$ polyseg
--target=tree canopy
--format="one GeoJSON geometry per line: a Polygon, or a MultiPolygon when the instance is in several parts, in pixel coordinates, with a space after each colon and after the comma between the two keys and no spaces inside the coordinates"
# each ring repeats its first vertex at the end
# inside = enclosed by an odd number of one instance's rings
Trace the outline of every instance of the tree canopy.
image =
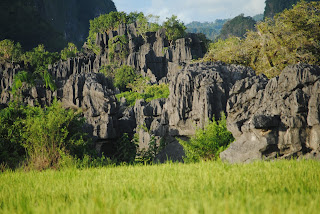
{"type": "Polygon", "coordinates": [[[275,19],[267,19],[263,22],[258,23],[256,27],[258,31],[249,31],[244,39],[235,37],[231,37],[226,40],[221,40],[211,45],[210,50],[206,57],[207,59],[224,61],[228,63],[235,63],[250,66],[259,73],[265,73],[269,78],[279,75],[282,70],[288,65],[297,63],[320,64],[320,2],[300,2],[291,9],[287,9],[273,18],[275,19]]]}

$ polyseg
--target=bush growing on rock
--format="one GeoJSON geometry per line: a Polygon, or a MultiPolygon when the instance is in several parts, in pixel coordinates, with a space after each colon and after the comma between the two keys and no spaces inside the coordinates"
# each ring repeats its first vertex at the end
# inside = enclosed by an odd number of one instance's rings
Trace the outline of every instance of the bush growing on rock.
{"type": "Polygon", "coordinates": [[[221,118],[216,122],[214,117],[204,128],[205,129],[200,129],[196,130],[196,134],[189,139],[191,140],[185,141],[179,139],[179,143],[184,147],[185,153],[184,162],[196,162],[202,160],[216,160],[219,158],[219,154],[227,148],[230,143],[234,141],[232,134],[227,130],[226,125],[226,117],[224,113],[221,113],[221,118]]]}
{"type": "Polygon", "coordinates": [[[5,40],[0,41],[0,62],[2,61],[6,61],[15,62],[20,61],[21,55],[22,57],[22,48],[20,44],[21,43],[15,43],[12,41],[7,39],[5,40]]]}
{"type": "Polygon", "coordinates": [[[163,24],[163,26],[166,30],[166,35],[169,41],[171,41],[171,43],[176,40],[185,36],[186,32],[186,28],[184,24],[184,23],[177,19],[177,16],[173,15],[171,16],[173,17],[167,18],[167,19],[163,24]]]}
{"type": "Polygon", "coordinates": [[[168,98],[170,93],[169,88],[167,84],[160,84],[158,85],[148,85],[140,86],[140,90],[133,90],[124,92],[117,95],[115,96],[119,99],[123,97],[125,98],[128,105],[133,106],[135,105],[137,99],[143,99],[147,102],[150,102],[151,100],[163,98],[168,98]]]}
{"type": "Polygon", "coordinates": [[[62,50],[61,51],[60,55],[62,60],[67,60],[67,58],[75,57],[78,52],[77,46],[76,45],[72,43],[68,43],[68,46],[66,47],[62,50]]]}
{"type": "Polygon", "coordinates": [[[129,90],[128,85],[136,80],[138,76],[136,72],[132,67],[125,65],[116,70],[114,78],[114,83],[115,87],[119,88],[120,91],[125,91],[129,90]]]}

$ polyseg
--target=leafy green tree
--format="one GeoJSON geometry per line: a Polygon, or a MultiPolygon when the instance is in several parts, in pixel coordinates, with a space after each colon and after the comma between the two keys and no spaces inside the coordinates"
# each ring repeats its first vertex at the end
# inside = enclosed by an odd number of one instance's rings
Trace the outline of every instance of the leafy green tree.
{"type": "Polygon", "coordinates": [[[186,32],[186,28],[184,24],[184,23],[177,19],[177,16],[173,15],[169,18],[166,18],[166,20],[163,24],[163,26],[166,30],[166,35],[171,44],[176,40],[185,36],[186,32]]]}
{"type": "Polygon", "coordinates": [[[226,125],[226,118],[224,113],[221,113],[221,118],[216,122],[214,118],[206,125],[204,129],[198,129],[195,135],[191,137],[189,141],[178,140],[183,147],[185,151],[186,157],[185,155],[184,161],[189,162],[196,162],[202,160],[216,160],[219,158],[219,154],[227,148],[230,143],[234,141],[232,134],[227,130],[226,125]]]}
{"type": "Polygon", "coordinates": [[[22,57],[22,59],[25,63],[25,67],[32,73],[32,78],[35,80],[42,80],[47,88],[49,88],[54,91],[56,87],[51,76],[48,72],[48,66],[49,64],[53,64],[60,59],[60,55],[58,53],[54,52],[50,52],[46,51],[44,46],[43,45],[39,45],[39,46],[35,48],[31,51],[26,52],[22,57]]]}
{"type": "Polygon", "coordinates": [[[85,133],[81,131],[83,126],[84,120],[80,111],[67,110],[63,108],[61,103],[54,101],[51,105],[44,108],[19,105],[16,103],[11,103],[7,108],[0,110],[0,164],[13,168],[18,166],[23,160],[28,167],[40,170],[50,168],[58,168],[63,162],[65,158],[69,158],[73,159],[82,158],[86,155],[94,156],[93,148],[87,139],[85,133]]]}
{"type": "Polygon", "coordinates": [[[97,34],[107,32],[111,30],[115,30],[120,24],[129,22],[129,20],[132,21],[136,15],[132,14],[129,18],[125,12],[111,12],[108,14],[104,14],[90,21],[89,35],[87,39],[87,45],[97,53],[100,52],[95,45],[95,42],[97,34]]]}
{"type": "Polygon", "coordinates": [[[126,91],[129,90],[128,86],[131,82],[132,84],[138,76],[136,72],[132,67],[125,65],[124,65],[120,67],[120,68],[116,70],[115,74],[114,83],[115,87],[119,88],[121,92],[122,91],[126,91]]]}
{"type": "Polygon", "coordinates": [[[15,62],[20,61],[20,60],[22,53],[22,48],[19,42],[15,44],[13,41],[6,39],[1,41],[0,42],[0,61],[6,61],[15,62]]]}
{"type": "Polygon", "coordinates": [[[61,49],[60,57],[61,55],[61,59],[66,60],[68,59],[66,58],[75,57],[78,52],[78,50],[75,44],[71,43],[68,43],[68,46],[66,47],[62,50],[61,49]]]}
{"type": "Polygon", "coordinates": [[[249,31],[244,39],[236,38],[230,38],[224,41],[219,41],[212,45],[206,57],[207,60],[219,60],[231,63],[241,64],[252,67],[258,74],[263,73],[270,78],[279,75],[282,70],[289,64],[303,63],[320,65],[320,2],[300,2],[291,9],[283,11],[272,19],[267,19],[263,22],[259,22],[256,26],[257,31],[249,31]]]}
{"type": "Polygon", "coordinates": [[[127,133],[124,133],[121,137],[116,143],[115,148],[116,146],[116,151],[114,155],[113,159],[116,159],[118,163],[122,163],[124,162],[129,163],[133,163],[135,160],[138,145],[133,141],[131,140],[130,139],[127,133]]]}

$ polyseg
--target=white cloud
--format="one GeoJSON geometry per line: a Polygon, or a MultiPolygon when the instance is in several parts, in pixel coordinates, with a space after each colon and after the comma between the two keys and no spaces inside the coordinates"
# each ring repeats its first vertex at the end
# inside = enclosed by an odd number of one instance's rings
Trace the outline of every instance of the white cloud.
{"type": "Polygon", "coordinates": [[[159,15],[161,17],[161,21],[165,20],[166,17],[169,17],[173,14],[177,15],[179,19],[180,19],[186,23],[193,21],[213,21],[219,18],[232,18],[242,13],[252,16],[261,13],[263,13],[265,5],[265,0],[195,0],[136,0],[113,0],[118,8],[118,10],[122,10],[120,7],[120,3],[126,7],[125,11],[142,11],[147,14],[159,15]]]}

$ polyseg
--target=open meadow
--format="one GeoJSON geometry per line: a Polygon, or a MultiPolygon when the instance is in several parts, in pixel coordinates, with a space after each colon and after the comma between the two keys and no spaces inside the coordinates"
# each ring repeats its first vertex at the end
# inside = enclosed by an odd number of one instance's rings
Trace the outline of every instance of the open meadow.
{"type": "Polygon", "coordinates": [[[59,171],[49,170],[41,172],[36,171],[26,172],[5,172],[0,175],[0,213],[274,213],[319,213],[320,207],[320,162],[314,161],[292,161],[259,162],[248,164],[231,165],[218,162],[204,162],[193,164],[169,163],[161,165],[137,166],[127,166],[81,169],[66,169],[59,171]]]}

